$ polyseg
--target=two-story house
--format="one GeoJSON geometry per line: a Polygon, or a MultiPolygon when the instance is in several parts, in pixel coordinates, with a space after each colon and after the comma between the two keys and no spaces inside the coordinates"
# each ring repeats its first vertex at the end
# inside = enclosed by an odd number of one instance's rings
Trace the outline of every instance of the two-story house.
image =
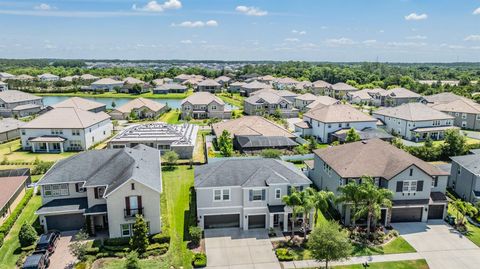
{"type": "Polygon", "coordinates": [[[154,100],[141,97],[132,100],[128,102],[123,105],[112,110],[109,114],[113,119],[118,120],[125,120],[132,116],[132,114],[137,118],[155,118],[166,112],[168,110],[168,106],[154,100]]]}
{"type": "Polygon", "coordinates": [[[232,110],[227,109],[223,100],[212,94],[208,92],[196,92],[186,98],[182,100],[181,105],[182,119],[185,119],[189,116],[195,119],[205,119],[212,118],[227,119],[231,118],[232,110]]]}
{"type": "Polygon", "coordinates": [[[236,227],[245,229],[278,227],[284,231],[289,230],[292,210],[283,203],[282,197],[290,193],[292,187],[301,190],[310,186],[311,182],[305,175],[292,164],[274,159],[225,159],[217,162],[213,162],[195,169],[195,186],[197,206],[197,221],[202,229],[236,227]]]}
{"type": "Polygon", "coordinates": [[[310,110],[303,115],[303,121],[295,123],[295,132],[299,133],[304,137],[313,137],[323,143],[328,143],[332,141],[332,134],[340,130],[353,128],[360,131],[369,128],[375,129],[377,120],[347,104],[334,104],[332,105],[324,106],[320,105],[310,110]]]}
{"type": "Polygon", "coordinates": [[[53,109],[41,115],[24,125],[20,128],[22,149],[34,152],[38,152],[57,153],[67,151],[76,151],[87,150],[94,145],[101,142],[106,139],[112,134],[113,127],[109,115],[104,112],[100,112],[96,113],[79,109],[74,107],[64,107],[53,109]]]}
{"type": "Polygon", "coordinates": [[[418,102],[422,96],[419,94],[404,88],[392,88],[394,89],[386,90],[386,91],[382,97],[382,101],[381,105],[384,106],[398,106],[407,103],[418,102]]]}
{"type": "Polygon", "coordinates": [[[381,109],[373,112],[372,116],[380,120],[384,123],[386,130],[391,133],[399,135],[408,140],[417,141],[421,141],[429,137],[433,140],[442,140],[446,130],[458,128],[452,125],[454,117],[425,105],[421,103],[407,103],[399,106],[381,109]]]}
{"type": "Polygon", "coordinates": [[[9,90],[5,91],[0,91],[0,117],[11,117],[15,116],[19,117],[23,117],[35,114],[42,110],[43,106],[43,101],[42,97],[37,96],[24,92],[16,90],[9,90]]]}
{"type": "Polygon", "coordinates": [[[426,104],[439,111],[441,111],[455,117],[454,121],[454,125],[463,129],[474,130],[480,130],[480,105],[473,100],[448,92],[428,96],[424,96],[421,101],[426,104]]]}
{"type": "Polygon", "coordinates": [[[285,90],[280,91],[276,90],[262,90],[252,94],[244,100],[244,110],[245,114],[250,115],[273,115],[279,113],[283,117],[289,118],[298,116],[299,110],[295,108],[293,102],[287,99],[288,97],[282,96],[282,92],[289,92],[285,90]]]}
{"type": "Polygon", "coordinates": [[[206,79],[197,84],[197,86],[196,90],[199,92],[207,92],[214,93],[221,92],[222,88],[222,84],[214,80],[210,79],[206,79]]]}
{"type": "MultiPolygon", "coordinates": [[[[377,139],[372,139],[321,149],[314,151],[314,169],[309,171],[310,178],[318,188],[331,191],[339,195],[339,187],[352,182],[361,183],[362,176],[368,176],[373,178],[377,186],[381,188],[387,188],[393,192],[393,205],[391,209],[387,208],[381,208],[381,225],[387,225],[392,222],[425,222],[430,219],[443,219],[446,214],[447,200],[445,194],[449,173],[441,170],[435,166],[413,156],[387,142],[377,139]]],[[[342,216],[345,224],[350,224],[351,218],[350,204],[343,203],[337,207],[342,216]]]]}
{"type": "Polygon", "coordinates": [[[94,235],[98,231],[107,231],[111,238],[131,236],[136,215],[143,215],[148,224],[150,234],[160,233],[161,229],[160,196],[162,191],[160,154],[158,150],[142,145],[131,148],[96,150],[84,152],[57,162],[38,183],[40,187],[42,199],[42,206],[34,213],[39,216],[40,222],[46,232],[51,230],[68,231],[86,228],[89,233],[94,235]]]}
{"type": "Polygon", "coordinates": [[[451,167],[451,172],[448,184],[448,186],[454,190],[461,198],[474,204],[480,201],[480,154],[472,154],[468,155],[451,157],[452,162],[451,167]]]}

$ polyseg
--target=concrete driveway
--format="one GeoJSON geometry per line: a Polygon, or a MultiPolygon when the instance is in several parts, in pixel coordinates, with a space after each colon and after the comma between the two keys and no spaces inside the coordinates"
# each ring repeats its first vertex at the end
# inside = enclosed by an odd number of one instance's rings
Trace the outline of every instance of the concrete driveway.
{"type": "Polygon", "coordinates": [[[427,223],[397,223],[392,226],[399,231],[402,237],[415,248],[420,255],[426,259],[431,269],[470,269],[479,268],[480,260],[480,249],[467,238],[457,232],[443,221],[430,221],[427,223]]]}
{"type": "Polygon", "coordinates": [[[273,247],[265,229],[244,231],[237,228],[230,229],[219,229],[205,230],[205,243],[207,258],[207,265],[209,269],[268,269],[281,269],[280,265],[273,251],[273,247]]]}
{"type": "Polygon", "coordinates": [[[76,259],[70,252],[68,247],[70,243],[74,240],[74,237],[77,231],[69,231],[67,232],[62,232],[56,248],[54,253],[50,257],[50,263],[49,268],[62,269],[68,269],[73,268],[74,262],[75,264],[76,259]]]}

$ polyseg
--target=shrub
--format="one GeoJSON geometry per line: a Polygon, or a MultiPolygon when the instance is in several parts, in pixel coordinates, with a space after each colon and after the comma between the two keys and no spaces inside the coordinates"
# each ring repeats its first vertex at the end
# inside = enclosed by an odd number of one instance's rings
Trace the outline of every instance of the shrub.
{"type": "Polygon", "coordinates": [[[158,243],[154,243],[152,244],[147,247],[147,251],[155,250],[160,249],[168,249],[169,245],[168,243],[164,243],[162,244],[158,243]]]}
{"type": "Polygon", "coordinates": [[[207,258],[205,254],[203,253],[196,253],[193,258],[193,262],[192,263],[195,268],[206,267],[207,263],[207,258]]]}
{"type": "Polygon", "coordinates": [[[3,244],[4,240],[4,234],[2,233],[0,233],[0,248],[3,244]]]}
{"type": "Polygon", "coordinates": [[[86,255],[97,255],[95,254],[99,253],[100,249],[97,247],[89,247],[91,248],[87,248],[86,251],[86,255]]]}
{"type": "Polygon", "coordinates": [[[100,248],[102,245],[102,241],[100,239],[96,239],[92,242],[91,247],[96,248],[100,248]]]}
{"type": "Polygon", "coordinates": [[[150,240],[153,243],[160,243],[158,244],[169,243],[170,241],[170,236],[162,233],[158,233],[158,234],[153,235],[150,240]]]}
{"type": "Polygon", "coordinates": [[[291,251],[289,249],[285,248],[279,248],[275,250],[275,254],[276,254],[279,261],[291,261],[293,260],[293,256],[291,251]]]}
{"type": "Polygon", "coordinates": [[[36,242],[37,238],[37,234],[34,228],[30,224],[26,223],[24,223],[21,227],[18,237],[19,237],[19,240],[21,247],[25,247],[30,246],[36,242]]]}
{"type": "Polygon", "coordinates": [[[35,249],[36,245],[35,244],[31,244],[33,245],[30,245],[26,247],[22,247],[21,250],[26,252],[33,251],[35,249]]]}
{"type": "Polygon", "coordinates": [[[129,252],[130,250],[131,249],[127,246],[129,245],[124,245],[112,246],[106,245],[102,247],[102,250],[109,252],[129,252]]]}
{"type": "Polygon", "coordinates": [[[48,162],[40,161],[32,170],[31,174],[34,175],[38,175],[46,173],[49,169],[53,166],[54,162],[48,162]]]}
{"type": "Polygon", "coordinates": [[[281,156],[282,152],[280,150],[276,149],[265,149],[261,151],[261,156],[265,158],[272,158],[277,159],[281,156]]]}
{"type": "Polygon", "coordinates": [[[33,190],[29,189],[24,196],[21,201],[17,206],[12,212],[8,218],[4,222],[0,227],[0,234],[7,235],[10,230],[13,226],[18,217],[25,207],[26,205],[33,195],[33,190]]]}
{"type": "Polygon", "coordinates": [[[120,237],[118,238],[110,238],[104,239],[103,244],[106,246],[122,246],[129,245],[130,238],[126,237],[120,237]]]}
{"type": "Polygon", "coordinates": [[[198,246],[202,237],[202,230],[200,227],[196,226],[191,226],[193,227],[189,227],[189,233],[192,244],[193,244],[196,246],[198,246]]]}
{"type": "Polygon", "coordinates": [[[126,269],[140,269],[140,266],[138,254],[136,251],[131,251],[127,256],[125,266],[126,269]]]}

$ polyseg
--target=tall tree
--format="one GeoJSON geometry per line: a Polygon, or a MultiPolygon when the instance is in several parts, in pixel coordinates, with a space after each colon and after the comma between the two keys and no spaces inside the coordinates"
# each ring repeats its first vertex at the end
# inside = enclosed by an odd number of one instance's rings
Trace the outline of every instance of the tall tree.
{"type": "Polygon", "coordinates": [[[347,143],[359,141],[361,139],[359,134],[358,134],[354,128],[352,128],[347,131],[345,141],[347,143]]]}
{"type": "Polygon", "coordinates": [[[131,248],[139,253],[144,253],[146,250],[149,244],[147,223],[142,215],[136,215],[135,223],[134,223],[132,231],[132,236],[130,239],[130,244],[131,248]]]}
{"type": "Polygon", "coordinates": [[[336,199],[336,203],[343,203],[350,204],[351,210],[351,214],[350,214],[352,222],[352,225],[355,226],[357,217],[357,211],[361,202],[363,201],[363,194],[361,190],[359,185],[354,182],[350,182],[347,184],[339,187],[338,190],[340,194],[340,196],[336,199]]]}
{"type": "Polygon", "coordinates": [[[308,188],[307,191],[309,191],[312,197],[313,205],[315,209],[314,216],[314,223],[316,224],[318,220],[319,211],[320,212],[327,212],[329,206],[329,202],[333,201],[334,199],[334,193],[329,191],[322,190],[318,191],[312,188],[308,188]]]}
{"type": "Polygon", "coordinates": [[[306,190],[302,190],[304,191],[299,192],[300,203],[299,207],[303,214],[303,221],[302,225],[303,227],[304,239],[306,239],[307,231],[310,219],[310,213],[315,207],[314,208],[313,196],[312,196],[310,191],[306,190]]]}
{"type": "Polygon", "coordinates": [[[347,259],[352,254],[352,246],[348,238],[347,232],[343,230],[337,222],[329,221],[321,226],[316,227],[310,235],[307,245],[313,258],[319,262],[325,262],[325,268],[329,268],[329,262],[347,259]]]}
{"type": "MultiPolygon", "coordinates": [[[[299,208],[302,202],[298,191],[293,187],[291,187],[290,192],[289,194],[282,197],[282,201],[284,202],[286,206],[290,207],[292,209],[291,226],[291,239],[295,238],[294,237],[294,224],[296,220],[296,216],[299,210],[299,208]]],[[[286,225],[288,224],[283,224],[286,225]]]]}
{"type": "Polygon", "coordinates": [[[448,158],[449,157],[462,155],[466,153],[467,149],[466,139],[464,135],[457,129],[451,129],[445,131],[445,139],[444,143],[442,147],[442,154],[444,158],[448,158]]]}
{"type": "Polygon", "coordinates": [[[230,133],[226,130],[224,130],[221,135],[218,139],[218,145],[219,149],[223,156],[228,157],[232,156],[233,154],[233,142],[230,133]]]}

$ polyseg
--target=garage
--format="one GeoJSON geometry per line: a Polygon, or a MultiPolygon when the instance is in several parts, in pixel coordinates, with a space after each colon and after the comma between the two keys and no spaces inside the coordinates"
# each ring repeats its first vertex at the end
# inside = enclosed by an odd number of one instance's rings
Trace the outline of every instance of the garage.
{"type": "Polygon", "coordinates": [[[267,227],[266,226],[266,215],[264,214],[262,215],[249,215],[248,218],[248,229],[263,228],[267,227]]]}
{"type": "Polygon", "coordinates": [[[443,219],[443,214],[445,205],[441,204],[442,205],[431,205],[429,206],[428,219],[443,219]]]}
{"type": "Polygon", "coordinates": [[[392,223],[399,222],[421,222],[422,220],[422,215],[423,207],[415,207],[411,208],[393,208],[392,211],[391,221],[392,223]]]}
{"type": "Polygon", "coordinates": [[[204,216],[204,228],[206,229],[223,228],[236,228],[240,227],[240,214],[227,214],[225,215],[214,215],[204,216]]]}
{"type": "Polygon", "coordinates": [[[82,229],[83,228],[85,223],[85,219],[84,215],[82,213],[78,214],[59,215],[51,216],[45,216],[48,230],[69,231],[82,229]]]}

